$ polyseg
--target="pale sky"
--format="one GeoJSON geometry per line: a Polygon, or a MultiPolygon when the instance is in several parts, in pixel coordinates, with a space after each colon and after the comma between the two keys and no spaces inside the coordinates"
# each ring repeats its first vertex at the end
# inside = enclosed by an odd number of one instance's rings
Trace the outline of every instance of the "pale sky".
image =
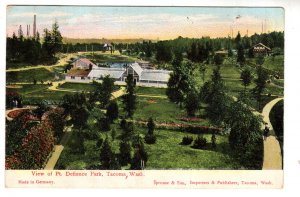
{"type": "Polygon", "coordinates": [[[262,32],[262,22],[264,25],[265,32],[280,31],[284,31],[284,10],[281,8],[252,8],[208,7],[119,7],[65,6],[7,6],[7,33],[10,37],[14,31],[17,35],[19,25],[22,25],[24,35],[26,35],[26,25],[30,25],[32,35],[33,19],[33,15],[37,14],[37,30],[42,34],[44,28],[50,29],[53,22],[57,20],[63,37],[76,38],[117,38],[122,39],[127,38],[162,39],[173,39],[179,36],[194,38],[198,38],[203,36],[218,37],[228,37],[232,26],[234,37],[239,30],[243,36],[248,31],[248,35],[262,32]]]}

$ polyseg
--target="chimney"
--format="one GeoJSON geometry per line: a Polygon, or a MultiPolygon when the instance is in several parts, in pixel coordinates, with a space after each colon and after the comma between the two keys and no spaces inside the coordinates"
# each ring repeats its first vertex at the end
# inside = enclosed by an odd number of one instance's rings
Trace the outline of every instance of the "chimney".
{"type": "Polygon", "coordinates": [[[36,35],[36,15],[34,15],[33,29],[33,36],[35,39],[36,35]]]}

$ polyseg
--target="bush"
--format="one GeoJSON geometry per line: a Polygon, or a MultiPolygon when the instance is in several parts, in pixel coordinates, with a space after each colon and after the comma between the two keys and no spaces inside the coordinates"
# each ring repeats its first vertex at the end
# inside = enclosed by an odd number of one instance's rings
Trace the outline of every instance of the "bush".
{"type": "Polygon", "coordinates": [[[207,140],[202,136],[199,135],[194,141],[193,148],[199,149],[203,149],[205,148],[207,144],[207,140]]]}
{"type": "Polygon", "coordinates": [[[156,140],[156,136],[155,135],[147,134],[144,139],[146,140],[144,141],[148,144],[155,144],[156,140]]]}
{"type": "Polygon", "coordinates": [[[191,136],[186,136],[184,137],[183,138],[181,144],[184,145],[190,145],[192,143],[193,139],[193,137],[191,136]]]}

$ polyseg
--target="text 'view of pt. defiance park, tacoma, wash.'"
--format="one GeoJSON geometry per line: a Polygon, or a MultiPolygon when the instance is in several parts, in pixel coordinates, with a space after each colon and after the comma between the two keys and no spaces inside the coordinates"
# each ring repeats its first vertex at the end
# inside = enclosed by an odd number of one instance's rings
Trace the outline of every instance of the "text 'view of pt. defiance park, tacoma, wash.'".
{"type": "MultiPolygon", "coordinates": [[[[284,12],[283,8],[243,7],[138,7],[64,6],[7,6],[6,37],[6,140],[5,169],[10,170],[168,170],[202,169],[213,170],[282,170],[283,162],[284,37],[284,12]]],[[[130,175],[134,171],[123,172],[116,175],[130,175]]],[[[88,174],[97,172],[83,172],[88,174]]]]}

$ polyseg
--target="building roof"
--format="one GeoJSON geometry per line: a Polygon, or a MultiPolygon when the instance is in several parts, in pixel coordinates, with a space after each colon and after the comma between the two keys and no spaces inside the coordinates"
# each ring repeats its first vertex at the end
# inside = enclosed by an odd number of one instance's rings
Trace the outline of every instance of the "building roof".
{"type": "Polygon", "coordinates": [[[144,69],[142,73],[140,79],[141,80],[157,81],[161,81],[166,82],[169,80],[170,74],[173,71],[161,70],[152,70],[144,69]]]}
{"type": "Polygon", "coordinates": [[[128,66],[130,67],[140,76],[142,75],[140,74],[144,71],[143,70],[139,64],[137,63],[133,63],[128,66]]]}
{"type": "Polygon", "coordinates": [[[272,50],[270,48],[261,43],[259,43],[253,46],[253,48],[255,48],[259,47],[260,50],[260,47],[264,48],[268,50],[272,50]]]}
{"type": "Polygon", "coordinates": [[[80,61],[88,65],[91,64],[94,66],[97,66],[95,64],[88,59],[86,58],[80,58],[76,60],[75,59],[75,63],[76,61],[80,61]]]}
{"type": "Polygon", "coordinates": [[[74,68],[70,70],[69,71],[66,75],[69,76],[73,76],[84,77],[88,76],[91,70],[87,69],[82,69],[74,68]]]}
{"type": "Polygon", "coordinates": [[[111,68],[99,67],[97,68],[93,68],[89,74],[88,76],[92,78],[96,77],[97,78],[105,77],[105,76],[109,75],[111,78],[118,79],[122,76],[125,71],[125,69],[123,68],[111,68]]]}

